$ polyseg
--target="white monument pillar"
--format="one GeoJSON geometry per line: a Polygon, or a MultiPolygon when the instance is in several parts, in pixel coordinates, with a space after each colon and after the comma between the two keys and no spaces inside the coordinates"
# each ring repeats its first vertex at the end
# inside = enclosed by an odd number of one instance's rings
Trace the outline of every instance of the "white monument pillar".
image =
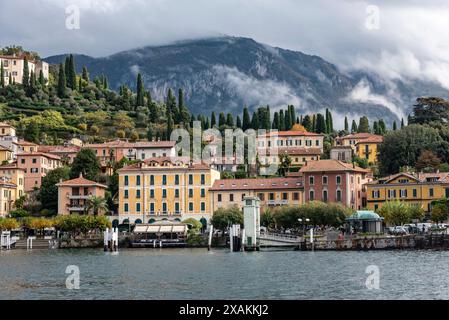
{"type": "Polygon", "coordinates": [[[260,236],[260,199],[257,197],[244,197],[243,201],[244,201],[243,211],[244,217],[244,222],[245,238],[243,242],[245,243],[248,249],[258,250],[258,240],[260,236]]]}

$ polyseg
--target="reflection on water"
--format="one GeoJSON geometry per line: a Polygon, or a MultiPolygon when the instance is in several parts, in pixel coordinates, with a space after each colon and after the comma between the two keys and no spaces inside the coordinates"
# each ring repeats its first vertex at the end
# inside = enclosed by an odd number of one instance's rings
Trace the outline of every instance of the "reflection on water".
{"type": "Polygon", "coordinates": [[[289,251],[230,253],[226,250],[186,249],[148,249],[122,250],[117,254],[105,253],[100,249],[72,250],[35,250],[31,252],[16,250],[0,252],[0,299],[449,299],[449,251],[381,251],[359,252],[311,252],[289,251]],[[368,265],[377,265],[380,269],[380,290],[368,290],[365,285],[367,275],[365,271],[368,265]],[[80,290],[70,290],[66,288],[66,268],[70,264],[80,268],[80,290]]]}

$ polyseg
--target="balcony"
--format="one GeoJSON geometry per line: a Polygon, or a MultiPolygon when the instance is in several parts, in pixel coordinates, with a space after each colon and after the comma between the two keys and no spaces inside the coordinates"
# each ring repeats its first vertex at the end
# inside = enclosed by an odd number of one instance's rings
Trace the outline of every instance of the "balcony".
{"type": "Polygon", "coordinates": [[[151,216],[160,216],[164,217],[173,216],[178,216],[176,217],[182,216],[182,213],[180,212],[176,212],[162,211],[160,212],[149,212],[148,214],[151,216]]]}
{"type": "Polygon", "coordinates": [[[289,203],[289,201],[287,200],[268,200],[267,199],[266,204],[270,206],[283,205],[288,205],[289,203]]]}
{"type": "Polygon", "coordinates": [[[77,211],[84,212],[86,208],[83,206],[69,206],[68,209],[70,211],[77,211]]]}
{"type": "Polygon", "coordinates": [[[84,200],[88,199],[91,195],[67,195],[67,198],[71,200],[78,200],[82,199],[84,200]]]}

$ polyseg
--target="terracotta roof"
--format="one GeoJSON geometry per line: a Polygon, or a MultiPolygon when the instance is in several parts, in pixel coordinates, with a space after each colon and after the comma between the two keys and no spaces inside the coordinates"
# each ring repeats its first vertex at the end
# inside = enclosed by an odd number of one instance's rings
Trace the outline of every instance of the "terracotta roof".
{"type": "Polygon", "coordinates": [[[336,145],[338,146],[334,146],[330,149],[332,150],[333,149],[351,149],[352,151],[352,146],[346,146],[336,145]]]}
{"type": "Polygon", "coordinates": [[[134,171],[147,170],[145,171],[154,170],[168,170],[172,169],[195,170],[209,170],[211,165],[200,163],[190,164],[190,158],[188,157],[179,158],[179,160],[173,160],[169,157],[156,157],[152,158],[146,159],[142,167],[142,163],[138,163],[126,166],[118,170],[119,172],[124,171],[134,171]],[[171,166],[160,166],[165,162],[175,165],[171,166]],[[159,166],[151,166],[150,163],[155,162],[159,164],[159,166]]]}
{"type": "Polygon", "coordinates": [[[17,143],[18,145],[23,146],[39,146],[39,145],[32,142],[31,142],[24,140],[19,140],[17,143]]]}
{"type": "Polygon", "coordinates": [[[301,178],[268,178],[264,179],[230,179],[216,180],[213,185],[209,190],[211,191],[230,190],[262,190],[285,189],[298,189],[302,188],[301,178]]]}
{"type": "Polygon", "coordinates": [[[299,170],[303,173],[314,172],[339,171],[354,171],[358,172],[367,173],[371,170],[361,168],[352,164],[343,162],[338,160],[330,159],[324,159],[326,160],[310,161],[299,170]]]}
{"type": "Polygon", "coordinates": [[[148,141],[146,142],[137,142],[132,145],[136,148],[171,148],[175,146],[176,145],[176,141],[148,141]]]}
{"type": "Polygon", "coordinates": [[[45,157],[54,159],[58,160],[62,159],[60,157],[54,154],[41,152],[22,152],[17,154],[17,157],[28,156],[43,156],[45,157]]]}
{"type": "Polygon", "coordinates": [[[85,143],[84,148],[131,148],[135,145],[134,144],[127,141],[115,140],[113,141],[106,142],[102,143],[90,144],[86,144],[85,143]]]}
{"type": "Polygon", "coordinates": [[[383,136],[375,135],[372,136],[364,139],[359,140],[356,144],[363,143],[382,143],[383,141],[383,136]]]}
{"type": "Polygon", "coordinates": [[[291,130],[287,131],[272,131],[268,132],[264,135],[260,135],[263,137],[264,136],[268,137],[277,135],[278,137],[293,136],[324,136],[324,134],[315,133],[304,131],[298,131],[291,130]]]}
{"type": "Polygon", "coordinates": [[[106,188],[108,187],[104,185],[87,179],[81,176],[78,178],[76,178],[71,180],[67,180],[56,184],[56,186],[96,186],[106,188]]]}
{"type": "Polygon", "coordinates": [[[380,178],[378,180],[370,182],[369,184],[386,184],[391,181],[396,179],[399,177],[403,176],[413,180],[418,183],[432,182],[445,183],[449,183],[449,173],[445,172],[446,173],[416,173],[406,172],[403,172],[380,178]],[[428,181],[429,178],[432,181],[428,181]]]}
{"type": "MultiPolygon", "coordinates": [[[[319,155],[322,153],[320,148],[310,148],[290,147],[282,147],[278,148],[270,148],[265,150],[265,154],[267,155],[276,154],[281,154],[286,153],[290,155],[319,155]]],[[[265,148],[258,148],[258,149],[258,153],[264,154],[263,153],[263,149],[265,148]],[[260,150],[262,150],[262,152],[259,151],[260,150]]]]}
{"type": "Polygon", "coordinates": [[[358,143],[364,143],[362,142],[371,143],[381,143],[383,140],[383,136],[369,133],[354,133],[342,137],[338,137],[337,140],[349,140],[347,139],[359,140],[358,143]]]}
{"type": "Polygon", "coordinates": [[[53,146],[45,145],[41,145],[38,147],[38,151],[40,152],[49,153],[76,153],[80,151],[81,149],[81,147],[75,146],[69,146],[59,145],[53,146]]]}
{"type": "Polygon", "coordinates": [[[13,126],[9,124],[4,122],[0,122],[0,127],[8,127],[15,128],[13,126]]]}

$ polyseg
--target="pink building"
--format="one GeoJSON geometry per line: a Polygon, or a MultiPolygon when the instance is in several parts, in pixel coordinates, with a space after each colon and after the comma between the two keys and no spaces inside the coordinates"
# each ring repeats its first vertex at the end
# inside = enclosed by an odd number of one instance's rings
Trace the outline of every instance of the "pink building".
{"type": "Polygon", "coordinates": [[[359,210],[365,206],[363,185],[370,180],[370,170],[364,169],[354,165],[340,161],[332,159],[328,160],[311,161],[301,168],[300,172],[303,176],[304,192],[304,196],[305,202],[314,201],[333,202],[340,203],[348,207],[359,210]]]}
{"type": "Polygon", "coordinates": [[[19,153],[17,156],[17,167],[24,170],[25,180],[25,192],[32,191],[35,187],[39,188],[41,185],[42,176],[43,178],[48,172],[57,168],[62,165],[61,159],[59,156],[51,154],[39,152],[29,152],[25,153],[19,153]]]}

